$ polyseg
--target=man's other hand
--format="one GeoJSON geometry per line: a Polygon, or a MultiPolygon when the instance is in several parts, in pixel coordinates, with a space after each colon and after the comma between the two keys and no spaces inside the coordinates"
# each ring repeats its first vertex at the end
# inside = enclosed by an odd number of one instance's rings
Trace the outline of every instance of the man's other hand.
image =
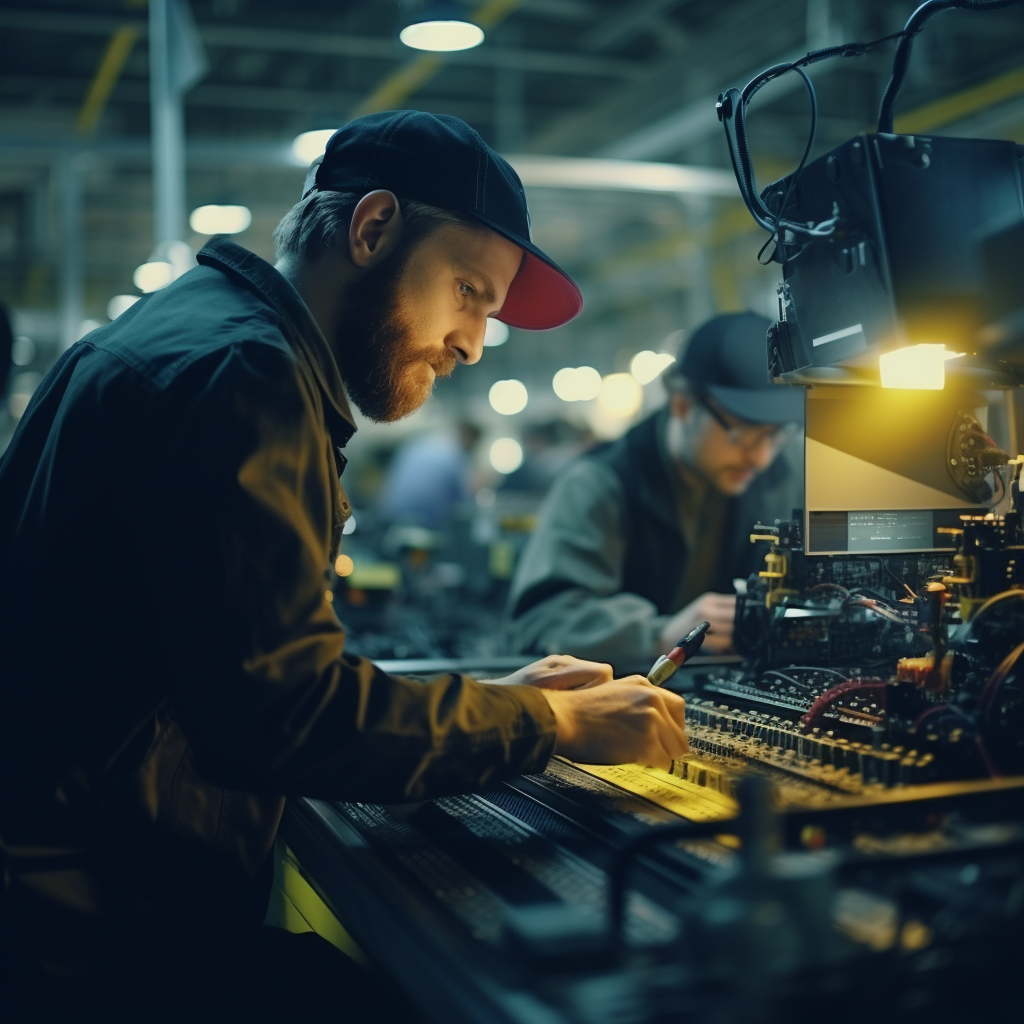
{"type": "Polygon", "coordinates": [[[670,769],[673,759],[683,756],[688,750],[684,718],[685,704],[682,698],[670,691],[652,685],[643,676],[630,676],[600,685],[571,690],[549,691],[545,695],[556,716],[556,753],[578,762],[612,764],[634,763],[670,769]]]}
{"type": "Polygon", "coordinates": [[[708,592],[701,595],[673,616],[662,631],[660,638],[661,653],[668,653],[683,637],[704,620],[710,621],[711,627],[704,641],[702,652],[706,654],[718,654],[731,653],[733,649],[733,637],[736,602],[735,596],[708,592]]]}
{"type": "Polygon", "coordinates": [[[552,655],[527,665],[505,677],[487,681],[496,684],[527,684],[551,690],[566,690],[606,683],[613,679],[612,667],[608,664],[578,659],[567,655],[552,655]]]}

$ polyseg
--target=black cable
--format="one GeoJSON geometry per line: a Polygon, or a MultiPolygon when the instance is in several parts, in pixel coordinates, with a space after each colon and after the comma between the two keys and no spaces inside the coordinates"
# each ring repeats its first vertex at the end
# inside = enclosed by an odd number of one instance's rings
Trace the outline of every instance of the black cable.
{"type": "Polygon", "coordinates": [[[785,238],[779,234],[779,227],[782,221],[782,217],[798,178],[806,163],[815,139],[817,123],[817,102],[816,95],[812,82],[804,70],[795,64],[793,69],[803,80],[809,95],[811,119],[807,142],[800,161],[796,169],[789,178],[789,183],[779,206],[775,221],[775,228],[774,235],[777,246],[781,247],[782,257],[781,263],[786,260],[785,238]]]}
{"type": "Polygon", "coordinates": [[[941,10],[955,8],[979,11],[1018,5],[1024,0],[927,0],[911,16],[903,30],[866,43],[845,43],[810,52],[797,61],[775,65],[760,73],[741,90],[732,88],[719,95],[716,107],[719,118],[725,129],[729,154],[742,198],[755,221],[772,235],[759,254],[759,259],[772,240],[777,243],[771,259],[779,255],[779,263],[794,258],[804,247],[786,256],[782,229],[807,239],[804,246],[814,237],[826,237],[836,229],[837,215],[816,225],[789,221],[782,216],[785,205],[806,160],[810,144],[800,165],[792,177],[778,214],[771,213],[758,192],[746,134],[746,108],[756,93],[769,82],[791,71],[801,73],[812,92],[812,130],[810,138],[813,143],[816,103],[810,83],[802,68],[826,59],[859,56],[886,42],[897,39],[899,43],[893,62],[891,77],[882,100],[877,131],[892,132],[892,108],[906,73],[913,39],[931,16],[941,10]]]}
{"type": "Polygon", "coordinates": [[[893,108],[907,71],[914,37],[921,31],[926,21],[942,10],[953,9],[962,9],[976,11],[993,10],[1021,4],[1024,0],[927,0],[912,13],[905,26],[893,60],[891,75],[880,105],[877,129],[878,133],[893,133],[893,108]]]}
{"type": "Polygon", "coordinates": [[[787,230],[795,235],[809,238],[827,236],[835,229],[836,218],[813,225],[786,220],[782,215],[785,204],[809,155],[816,129],[816,97],[810,80],[802,70],[805,66],[834,57],[858,56],[883,43],[901,37],[901,32],[866,43],[846,43],[813,51],[796,61],[772,66],[755,77],[741,90],[733,88],[720,95],[716,106],[719,118],[724,125],[730,157],[741,195],[748,210],[759,225],[771,233],[773,238],[785,241],[780,231],[787,230]],[[746,109],[753,97],[765,84],[791,71],[798,71],[810,91],[812,107],[812,127],[807,146],[799,167],[791,178],[789,189],[777,214],[772,214],[757,191],[755,177],[750,157],[746,129],[746,109]]]}

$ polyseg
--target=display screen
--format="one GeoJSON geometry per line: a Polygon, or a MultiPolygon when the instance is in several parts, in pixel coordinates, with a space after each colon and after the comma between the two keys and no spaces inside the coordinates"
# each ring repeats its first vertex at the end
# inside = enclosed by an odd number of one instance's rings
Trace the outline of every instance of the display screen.
{"type": "Polygon", "coordinates": [[[941,532],[939,528],[960,528],[960,515],[976,514],[977,509],[959,509],[864,510],[846,512],[826,511],[808,513],[806,549],[808,553],[884,553],[910,551],[951,550],[955,549],[955,536],[941,532]]]}

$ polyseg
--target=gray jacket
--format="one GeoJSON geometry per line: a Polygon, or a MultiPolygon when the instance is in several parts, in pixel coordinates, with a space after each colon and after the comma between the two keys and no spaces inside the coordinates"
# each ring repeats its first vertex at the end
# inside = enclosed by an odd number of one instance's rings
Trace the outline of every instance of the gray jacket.
{"type": "MultiPolygon", "coordinates": [[[[677,513],[680,480],[664,447],[666,412],[665,408],[638,425],[612,446],[574,462],[553,486],[541,508],[538,523],[517,566],[508,603],[509,637],[514,650],[540,654],[560,652],[611,662],[621,669],[638,669],[658,656],[657,639],[671,615],[685,605],[684,594],[672,583],[682,577],[690,554],[677,513]]],[[[731,593],[731,579],[762,569],[764,551],[748,541],[754,522],[788,518],[803,499],[800,442],[783,451],[769,469],[756,478],[742,497],[726,501],[713,589],[731,593]]]]}

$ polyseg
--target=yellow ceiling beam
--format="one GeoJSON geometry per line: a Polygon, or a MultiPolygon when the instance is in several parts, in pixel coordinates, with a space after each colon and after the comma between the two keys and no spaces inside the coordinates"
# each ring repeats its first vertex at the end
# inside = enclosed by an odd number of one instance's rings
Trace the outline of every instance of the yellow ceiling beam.
{"type": "Polygon", "coordinates": [[[894,131],[898,134],[917,134],[929,132],[945,125],[954,123],[1006,100],[1024,94],[1024,66],[998,76],[987,81],[918,108],[894,119],[894,131]]]}
{"type": "Polygon", "coordinates": [[[112,34],[79,112],[76,122],[76,132],[80,135],[87,135],[93,132],[140,34],[140,28],[135,25],[123,25],[112,34]]]}
{"type": "MultiPolygon", "coordinates": [[[[379,111],[399,108],[428,81],[434,77],[448,63],[448,54],[424,53],[407,62],[386,78],[351,114],[352,118],[379,111]]],[[[488,0],[473,12],[470,19],[487,32],[508,17],[522,0],[488,0]]]]}

